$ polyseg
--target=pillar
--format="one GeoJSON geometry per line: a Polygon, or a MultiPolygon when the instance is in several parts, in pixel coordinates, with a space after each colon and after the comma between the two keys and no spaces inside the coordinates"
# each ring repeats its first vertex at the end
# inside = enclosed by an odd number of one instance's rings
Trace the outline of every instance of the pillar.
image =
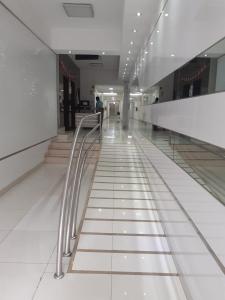
{"type": "Polygon", "coordinates": [[[128,82],[125,82],[124,85],[124,93],[123,104],[122,121],[122,128],[125,130],[127,130],[129,126],[129,114],[130,98],[130,91],[128,82]]]}

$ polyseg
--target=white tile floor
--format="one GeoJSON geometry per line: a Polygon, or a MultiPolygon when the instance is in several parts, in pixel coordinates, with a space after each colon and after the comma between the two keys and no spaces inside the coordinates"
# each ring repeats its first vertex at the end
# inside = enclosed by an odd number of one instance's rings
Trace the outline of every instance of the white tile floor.
{"type": "Polygon", "coordinates": [[[0,198],[0,299],[7,300],[59,300],[63,299],[68,300],[76,299],[81,300],[206,300],[223,300],[225,293],[225,277],[218,260],[225,265],[225,251],[224,210],[218,202],[182,170],[171,161],[136,130],[132,132],[133,139],[127,139],[128,133],[122,132],[117,124],[111,123],[104,129],[104,135],[113,137],[103,139],[103,145],[74,260],[65,257],[63,268],[66,273],[69,265],[69,271],[62,280],[54,280],[53,275],[55,270],[57,226],[61,193],[65,168],[61,166],[44,166],[0,198]],[[196,225],[202,236],[197,233],[196,225]]]}
{"type": "Polygon", "coordinates": [[[181,284],[177,275],[177,270],[162,226],[162,222],[187,224],[187,219],[180,210],[172,195],[155,170],[134,144],[128,145],[125,140],[119,138],[114,144],[110,140],[110,145],[104,142],[96,172],[83,225],[71,271],[77,276],[81,273],[90,274],[94,277],[100,274],[111,277],[111,288],[110,299],[151,299],[162,299],[182,299],[186,299],[182,290],[181,284]],[[154,293],[151,288],[153,284],[167,286],[161,294],[154,293]],[[132,294],[130,285],[128,289],[129,277],[133,280],[137,287],[132,294]],[[121,291],[118,280],[123,274],[124,288],[121,294],[121,291]],[[133,157],[120,157],[126,152],[132,152],[133,157]],[[137,275],[138,279],[132,278],[133,274],[137,275]],[[159,209],[164,219],[161,219],[159,209]],[[123,147],[122,155],[120,151],[123,147]],[[133,298],[134,294],[138,298],[133,298]],[[149,278],[144,275],[148,274],[149,278]]]}

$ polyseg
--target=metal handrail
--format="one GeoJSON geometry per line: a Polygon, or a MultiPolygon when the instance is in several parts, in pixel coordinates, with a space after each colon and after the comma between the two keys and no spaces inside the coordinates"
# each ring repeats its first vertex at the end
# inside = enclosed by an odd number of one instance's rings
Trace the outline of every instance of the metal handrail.
{"type": "Polygon", "coordinates": [[[71,230],[72,235],[72,239],[76,238],[77,237],[76,230],[77,220],[77,216],[79,204],[79,199],[81,183],[83,176],[84,168],[88,155],[88,154],[94,146],[95,144],[95,140],[97,140],[98,139],[100,135],[98,136],[97,136],[89,148],[85,151],[81,164],[78,181],[77,188],[76,197],[74,203],[75,204],[74,209],[72,212],[73,217],[72,228],[72,232],[71,230]]]}
{"type": "MultiPolygon", "coordinates": [[[[82,164],[80,164],[80,160],[82,155],[82,151],[85,143],[88,137],[99,128],[100,130],[100,137],[101,135],[101,119],[102,117],[101,112],[95,114],[89,115],[81,119],[79,126],[76,130],[68,164],[61,205],[59,224],[58,235],[57,249],[56,268],[56,272],[53,276],[57,279],[60,279],[64,277],[64,274],[62,269],[63,251],[63,247],[66,233],[66,240],[68,244],[67,238],[70,243],[70,238],[72,238],[71,231],[74,235],[74,220],[72,220],[74,207],[78,207],[78,203],[74,203],[74,195],[79,167],[80,165],[83,174],[84,161],[86,161],[87,154],[92,148],[96,139],[94,141],[82,157],[86,160],[82,160],[82,164]],[[99,120],[97,125],[83,138],[75,168],[75,174],[76,178],[72,179],[73,185],[71,190],[70,184],[73,167],[74,156],[77,143],[81,128],[85,120],[92,118],[98,116],[99,116],[99,120]],[[69,196],[70,194],[70,201],[68,207],[69,196]],[[65,229],[65,224],[67,225],[65,229]]],[[[76,192],[75,200],[78,202],[78,198],[77,195],[80,194],[76,192]]],[[[77,181],[80,185],[81,180],[77,181]]],[[[67,250],[69,250],[67,243],[67,250]]],[[[80,189],[79,185],[77,189],[80,189]]]]}
{"type": "MultiPolygon", "coordinates": [[[[77,176],[80,169],[81,162],[80,164],[80,162],[84,146],[87,139],[99,128],[99,124],[98,124],[86,135],[83,138],[80,148],[78,156],[77,163],[75,169],[74,177],[71,192],[70,202],[69,205],[68,214],[66,230],[66,234],[65,249],[64,256],[68,257],[72,254],[70,250],[71,229],[71,223],[73,219],[72,219],[74,215],[73,213],[74,211],[74,207],[76,207],[76,201],[77,201],[76,197],[74,202],[74,192],[76,195],[77,180],[77,176]]],[[[72,239],[74,239],[76,238],[76,234],[72,234],[72,239]]],[[[95,142],[96,138],[94,141],[95,142]]]]}

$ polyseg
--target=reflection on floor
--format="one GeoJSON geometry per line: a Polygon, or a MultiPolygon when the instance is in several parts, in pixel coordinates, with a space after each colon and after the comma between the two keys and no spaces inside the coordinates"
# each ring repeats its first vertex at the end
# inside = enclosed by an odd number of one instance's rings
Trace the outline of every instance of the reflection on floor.
{"type": "MultiPolygon", "coordinates": [[[[144,131],[134,123],[128,132],[121,131],[119,122],[105,120],[103,135],[103,143],[80,235],[71,260],[65,259],[64,270],[69,269],[62,280],[54,280],[56,232],[59,201],[65,168],[61,166],[44,166],[37,172],[2,197],[0,204],[2,215],[10,216],[1,220],[0,243],[0,299],[33,300],[59,299],[72,300],[186,300],[223,300],[225,293],[225,208],[210,194],[144,136],[144,131]]],[[[191,147],[192,151],[199,150],[191,147]]]]}

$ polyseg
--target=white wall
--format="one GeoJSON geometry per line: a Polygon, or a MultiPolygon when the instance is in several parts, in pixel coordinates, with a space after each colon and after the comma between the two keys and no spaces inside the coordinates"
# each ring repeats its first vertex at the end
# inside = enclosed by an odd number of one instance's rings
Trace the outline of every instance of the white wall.
{"type": "Polygon", "coordinates": [[[140,72],[138,76],[141,88],[147,89],[155,84],[172,72],[193,58],[213,44],[225,36],[225,17],[224,19],[225,4],[225,0],[190,0],[186,1],[176,0],[169,0],[164,12],[169,14],[168,18],[162,15],[151,39],[155,44],[149,46],[149,52],[145,57],[145,61],[142,65],[140,72]],[[171,57],[171,54],[175,54],[175,57],[171,57]],[[156,33],[158,29],[160,33],[156,33]]]}
{"type": "MultiPolygon", "coordinates": [[[[1,142],[0,153],[0,159],[11,154],[50,138],[57,134],[57,110],[56,87],[56,56],[43,44],[23,25],[3,7],[0,4],[0,138],[1,142]]],[[[22,154],[1,161],[0,168],[0,173],[4,175],[6,168],[12,169],[6,173],[6,177],[2,179],[0,189],[4,185],[10,184],[16,177],[20,176],[42,160],[46,149],[46,144],[37,146],[35,150],[28,150],[22,154]]]]}
{"type": "Polygon", "coordinates": [[[0,191],[6,187],[24,174],[26,173],[39,164],[42,163],[44,156],[47,151],[49,143],[45,142],[35,147],[33,147],[25,151],[19,153],[1,161],[0,162],[0,191]]]}
{"type": "Polygon", "coordinates": [[[225,91],[220,93],[181,100],[145,106],[145,116],[144,121],[150,122],[154,124],[185,135],[210,143],[220,147],[225,147],[225,137],[224,133],[225,123],[224,113],[225,109],[225,91]]]}
{"type": "Polygon", "coordinates": [[[80,90],[81,100],[91,100],[91,98],[94,102],[94,96],[93,92],[92,87],[96,85],[121,85],[121,83],[118,79],[118,74],[116,70],[103,70],[101,68],[97,69],[81,69],[80,72],[80,90]]]}

